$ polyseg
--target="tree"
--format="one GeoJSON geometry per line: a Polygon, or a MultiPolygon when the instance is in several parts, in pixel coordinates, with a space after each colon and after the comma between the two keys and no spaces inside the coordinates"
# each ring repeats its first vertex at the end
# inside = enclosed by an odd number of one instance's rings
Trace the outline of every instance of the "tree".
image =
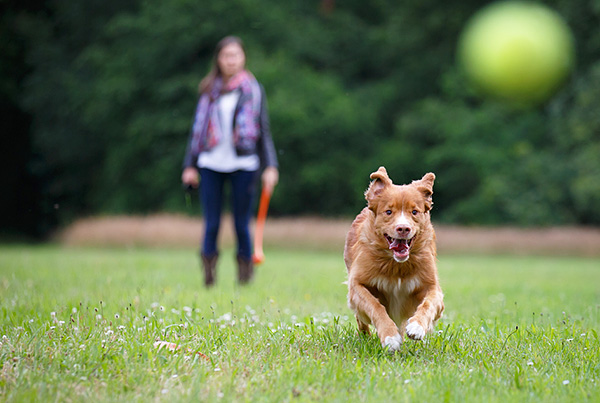
{"type": "Polygon", "coordinates": [[[542,225],[600,223],[595,206],[600,199],[598,162],[599,140],[598,105],[600,45],[600,10],[582,0],[550,2],[568,21],[576,38],[579,63],[572,79],[556,97],[533,110],[515,110],[477,96],[456,68],[454,58],[456,40],[467,19],[480,7],[480,2],[396,2],[387,0],[331,2],[256,0],[146,2],[137,0],[76,2],[57,0],[40,3],[43,13],[25,8],[16,25],[3,18],[0,28],[22,41],[17,53],[6,52],[14,66],[25,66],[12,88],[14,73],[2,72],[2,88],[26,122],[18,123],[25,133],[31,133],[32,152],[15,163],[31,166],[31,179],[40,182],[40,211],[62,224],[85,214],[185,211],[179,180],[181,162],[197,98],[197,84],[209,68],[214,46],[224,35],[237,34],[246,41],[249,67],[266,88],[275,143],[280,154],[281,181],[270,208],[273,214],[311,214],[351,216],[365,204],[362,195],[370,173],[383,164],[397,183],[410,181],[431,170],[437,174],[435,204],[437,220],[456,223],[542,225]]]}

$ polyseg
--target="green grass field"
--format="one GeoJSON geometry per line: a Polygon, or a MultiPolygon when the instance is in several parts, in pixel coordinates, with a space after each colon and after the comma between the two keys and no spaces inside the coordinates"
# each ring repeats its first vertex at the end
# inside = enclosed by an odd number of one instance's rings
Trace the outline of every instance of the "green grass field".
{"type": "Polygon", "coordinates": [[[345,272],[341,253],[269,250],[255,282],[244,288],[235,285],[233,252],[222,252],[217,288],[204,290],[194,250],[67,249],[55,246],[0,246],[0,401],[288,401],[414,401],[425,402],[452,401],[498,402],[600,401],[600,259],[497,256],[439,256],[439,267],[446,307],[445,316],[424,342],[407,341],[401,352],[391,355],[383,351],[375,337],[358,336],[354,319],[346,305],[345,272]],[[171,341],[183,346],[177,353],[153,347],[156,340],[171,341]]]}

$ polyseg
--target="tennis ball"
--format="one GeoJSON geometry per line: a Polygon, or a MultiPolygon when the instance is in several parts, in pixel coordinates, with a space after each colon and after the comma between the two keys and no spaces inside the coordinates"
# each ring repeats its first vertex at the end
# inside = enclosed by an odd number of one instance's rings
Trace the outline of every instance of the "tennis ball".
{"type": "Polygon", "coordinates": [[[574,41],[570,29],[558,13],[541,4],[516,1],[506,1],[491,4],[478,11],[468,22],[459,39],[457,56],[459,64],[475,87],[487,95],[521,106],[532,106],[540,103],[551,97],[564,81],[574,64],[574,41]]]}

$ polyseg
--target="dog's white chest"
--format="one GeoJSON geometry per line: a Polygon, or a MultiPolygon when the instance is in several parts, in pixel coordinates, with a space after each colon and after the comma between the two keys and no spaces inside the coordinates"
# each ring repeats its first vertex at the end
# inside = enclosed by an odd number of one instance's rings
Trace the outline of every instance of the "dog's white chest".
{"type": "Polygon", "coordinates": [[[420,285],[420,280],[416,277],[412,277],[403,281],[400,277],[395,281],[385,277],[376,277],[371,281],[371,285],[379,290],[383,294],[388,302],[387,312],[390,317],[399,328],[402,326],[403,322],[409,319],[402,313],[406,310],[402,308],[406,305],[407,299],[420,285]]]}

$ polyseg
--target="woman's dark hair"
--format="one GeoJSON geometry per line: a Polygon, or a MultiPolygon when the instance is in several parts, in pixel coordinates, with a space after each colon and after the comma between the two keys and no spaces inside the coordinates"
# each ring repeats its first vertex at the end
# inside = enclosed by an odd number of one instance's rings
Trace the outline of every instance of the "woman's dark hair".
{"type": "Polygon", "coordinates": [[[226,36],[217,43],[213,56],[212,66],[209,72],[201,81],[199,87],[199,93],[210,93],[213,87],[216,78],[220,76],[221,72],[218,63],[218,56],[221,50],[225,47],[231,44],[235,44],[239,45],[244,53],[245,54],[245,49],[242,41],[239,37],[235,36],[226,36]]]}

